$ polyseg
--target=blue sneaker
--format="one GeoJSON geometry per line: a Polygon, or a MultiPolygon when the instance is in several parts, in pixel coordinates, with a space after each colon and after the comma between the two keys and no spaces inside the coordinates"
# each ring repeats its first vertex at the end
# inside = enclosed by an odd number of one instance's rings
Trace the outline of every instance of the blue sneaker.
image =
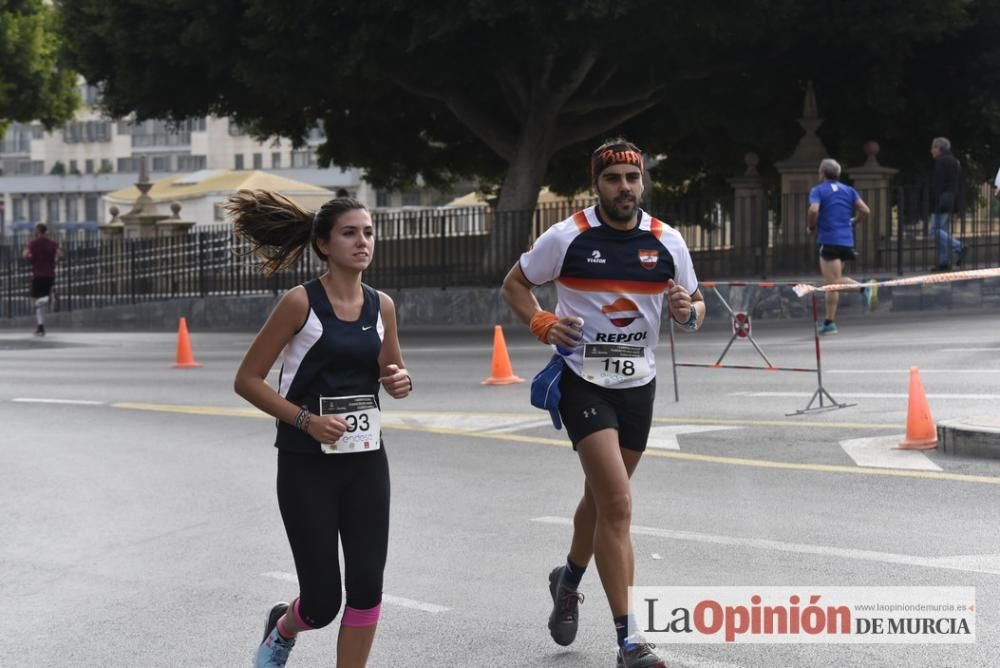
{"type": "Polygon", "coordinates": [[[878,308],[879,304],[878,292],[879,288],[877,280],[873,279],[862,289],[862,293],[867,309],[872,312],[878,308]]]}
{"type": "Polygon", "coordinates": [[[831,323],[827,324],[820,324],[818,327],[818,334],[821,336],[833,335],[838,334],[838,329],[835,323],[831,323]]]}
{"type": "Polygon", "coordinates": [[[277,603],[270,611],[265,629],[265,634],[256,654],[255,668],[284,668],[288,659],[289,654],[295,643],[295,639],[286,640],[277,632],[277,622],[288,609],[288,603],[277,603]]]}

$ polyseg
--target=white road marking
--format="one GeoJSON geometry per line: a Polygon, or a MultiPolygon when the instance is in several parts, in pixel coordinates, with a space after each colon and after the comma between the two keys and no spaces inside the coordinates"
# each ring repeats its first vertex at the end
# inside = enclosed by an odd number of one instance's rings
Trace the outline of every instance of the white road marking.
{"type": "Polygon", "coordinates": [[[725,430],[741,429],[741,427],[729,426],[692,425],[683,424],[679,425],[660,426],[651,428],[646,447],[667,450],[681,450],[676,436],[683,434],[698,433],[725,430]]]}
{"type": "MultiPolygon", "coordinates": [[[[974,555],[939,557],[928,557],[817,545],[709,534],[631,525],[632,535],[645,535],[669,539],[776,551],[797,554],[807,554],[828,557],[861,560],[996,575],[1000,575],[1000,555],[974,555]]],[[[546,516],[531,519],[538,523],[572,526],[572,518],[546,516]]]]}
{"type": "Polygon", "coordinates": [[[89,400],[60,399],[48,398],[14,398],[10,401],[20,403],[33,403],[56,404],[85,405],[104,405],[106,402],[89,400]]]}
{"type": "MultiPolygon", "coordinates": [[[[385,594],[383,594],[382,601],[386,603],[393,605],[435,614],[448,611],[451,608],[435,604],[423,602],[407,598],[385,594]]],[[[262,576],[298,584],[296,575],[285,572],[267,572],[262,574],[262,576]]]]}
{"type": "Polygon", "coordinates": [[[528,423],[536,422],[540,425],[551,424],[551,420],[542,420],[545,414],[541,412],[527,419],[522,416],[512,416],[500,414],[449,413],[432,413],[393,411],[384,413],[386,418],[414,427],[458,430],[476,432],[484,432],[503,433],[498,430],[516,430],[522,428],[527,428],[528,423]]]}
{"type": "Polygon", "coordinates": [[[531,420],[517,423],[504,427],[490,429],[484,430],[489,433],[506,433],[513,432],[540,427],[552,427],[552,422],[550,417],[549,419],[537,420],[531,420]]]}
{"type": "MultiPolygon", "coordinates": [[[[807,398],[812,397],[812,392],[804,392],[742,391],[729,393],[729,396],[740,397],[807,398]]],[[[935,393],[930,393],[926,395],[928,399],[947,400],[985,400],[994,401],[1000,399],[1000,394],[976,394],[954,393],[947,394],[935,393]]],[[[857,399],[905,399],[909,396],[905,393],[845,393],[834,390],[832,392],[836,398],[857,399]]]]}
{"type": "Polygon", "coordinates": [[[931,461],[923,451],[917,450],[901,450],[896,447],[905,438],[904,433],[899,435],[881,436],[852,439],[840,441],[840,445],[858,466],[867,467],[934,471],[942,471],[941,467],[931,461]]]}
{"type": "Polygon", "coordinates": [[[995,352],[1000,353],[1000,348],[994,347],[992,348],[949,348],[941,349],[940,353],[941,352],[995,352]]]}
{"type": "MultiPolygon", "coordinates": [[[[901,368],[899,369],[823,369],[824,375],[829,374],[860,375],[864,374],[875,375],[898,374],[908,374],[910,370],[901,368]]],[[[975,369],[928,369],[920,368],[920,375],[933,374],[974,374],[993,375],[1000,374],[1000,368],[996,369],[987,369],[983,368],[975,369]]],[[[1000,348],[995,350],[1000,353],[1000,348]]]]}

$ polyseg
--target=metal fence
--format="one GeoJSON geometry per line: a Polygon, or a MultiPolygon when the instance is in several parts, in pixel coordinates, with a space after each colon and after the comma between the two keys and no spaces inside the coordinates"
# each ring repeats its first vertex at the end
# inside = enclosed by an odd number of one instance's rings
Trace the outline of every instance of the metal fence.
{"type": "MultiPolygon", "coordinates": [[[[276,293],[320,274],[324,269],[309,249],[291,269],[267,278],[261,273],[243,241],[234,237],[230,225],[200,226],[185,236],[137,240],[106,240],[94,231],[56,232],[64,251],[55,286],[57,310],[71,310],[185,297],[276,293]]],[[[542,231],[593,201],[582,200],[571,203],[544,205],[531,211],[498,213],[489,206],[373,212],[377,241],[375,257],[363,280],[379,288],[396,289],[417,287],[496,286],[516,259],[542,231]]],[[[817,272],[816,240],[806,229],[807,193],[755,199],[726,197],[660,198],[647,204],[650,211],[677,229],[686,241],[702,279],[813,274],[817,272]]],[[[854,275],[924,272],[936,263],[936,246],[929,230],[930,209],[927,187],[915,186],[860,193],[874,212],[871,220],[855,229],[859,259],[848,270],[854,275]]],[[[951,224],[952,232],[970,247],[964,267],[1000,266],[1000,202],[984,189],[968,194],[951,224]]],[[[20,258],[29,235],[21,234],[0,243],[0,318],[30,314],[30,263],[20,258]]]]}
{"type": "MultiPolygon", "coordinates": [[[[186,235],[151,239],[103,239],[96,231],[54,232],[64,252],[54,287],[56,309],[62,311],[189,297],[222,296],[275,293],[319,275],[324,268],[309,248],[290,269],[266,278],[249,254],[249,243],[234,236],[229,225],[199,226],[186,235]]],[[[363,280],[382,289],[497,285],[519,254],[528,248],[536,236],[553,223],[568,217],[583,204],[543,205],[531,211],[499,213],[489,207],[450,208],[372,213],[377,241],[375,257],[363,280]]],[[[33,308],[30,299],[31,264],[20,256],[31,237],[24,232],[0,243],[0,318],[31,314],[33,308]]]]}

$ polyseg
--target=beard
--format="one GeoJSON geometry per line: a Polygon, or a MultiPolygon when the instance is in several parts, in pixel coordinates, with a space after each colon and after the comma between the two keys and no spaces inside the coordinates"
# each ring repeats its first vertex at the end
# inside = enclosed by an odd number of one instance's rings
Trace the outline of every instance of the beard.
{"type": "Polygon", "coordinates": [[[609,198],[599,195],[599,201],[601,209],[612,221],[620,223],[627,223],[631,221],[637,212],[638,202],[634,195],[624,196],[620,196],[613,198],[609,198]]]}

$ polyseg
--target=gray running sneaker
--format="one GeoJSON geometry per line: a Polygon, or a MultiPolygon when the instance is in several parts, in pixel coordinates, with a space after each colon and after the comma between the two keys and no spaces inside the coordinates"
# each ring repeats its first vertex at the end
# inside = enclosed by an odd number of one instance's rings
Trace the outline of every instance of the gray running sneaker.
{"type": "Polygon", "coordinates": [[[584,601],[584,595],[575,590],[560,584],[564,565],[551,570],[549,577],[549,588],[553,601],[553,610],[549,618],[548,626],[551,636],[556,643],[562,646],[568,646],[574,641],[578,630],[579,610],[579,604],[584,601]]]}
{"type": "Polygon", "coordinates": [[[641,638],[636,638],[636,642],[626,642],[626,648],[620,648],[617,657],[617,668],[666,668],[665,662],[654,653],[655,645],[646,642],[641,638]]]}
{"type": "Polygon", "coordinates": [[[277,632],[277,622],[288,609],[288,603],[277,603],[270,611],[265,629],[264,637],[257,650],[255,658],[255,668],[284,668],[287,662],[289,654],[295,643],[295,639],[286,640],[277,632]]]}

